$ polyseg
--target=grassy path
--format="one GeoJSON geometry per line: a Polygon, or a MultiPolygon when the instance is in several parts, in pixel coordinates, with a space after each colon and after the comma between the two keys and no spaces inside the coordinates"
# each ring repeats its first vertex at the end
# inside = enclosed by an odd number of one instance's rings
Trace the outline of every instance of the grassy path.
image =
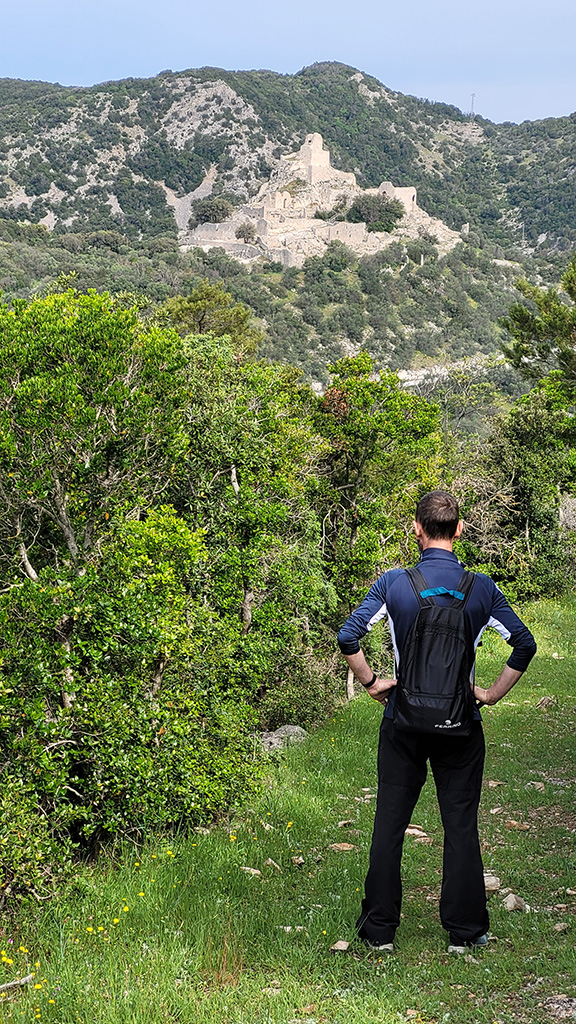
{"type": "MultiPolygon", "coordinates": [[[[353,929],[367,861],[375,793],[375,755],[380,709],[364,696],[340,712],[300,748],[292,748],[272,766],[266,788],[236,819],[191,836],[151,844],[137,854],[128,848],[79,873],[75,882],[40,911],[30,907],[17,921],[3,921],[1,982],[34,971],[34,987],[3,997],[0,1011],[9,1022],[53,1021],[62,1024],[217,1024],[398,1024],[403,1021],[493,1024],[544,1024],[576,1011],[576,603],[534,605],[526,616],[540,641],[537,661],[507,701],[485,714],[488,756],[481,820],[485,864],[530,905],[530,912],[507,913],[499,893],[490,902],[493,942],[474,958],[449,957],[437,914],[441,858],[441,830],[432,783],[427,783],[414,817],[431,841],[406,840],[404,918],[393,957],[372,956],[354,941],[353,929]],[[347,953],[331,953],[330,946],[340,938],[352,943],[347,953]],[[544,695],[558,702],[543,710],[535,707],[544,695]],[[350,851],[332,850],[334,843],[350,844],[350,851]]],[[[489,682],[507,649],[491,639],[481,650],[480,677],[489,682]]]]}

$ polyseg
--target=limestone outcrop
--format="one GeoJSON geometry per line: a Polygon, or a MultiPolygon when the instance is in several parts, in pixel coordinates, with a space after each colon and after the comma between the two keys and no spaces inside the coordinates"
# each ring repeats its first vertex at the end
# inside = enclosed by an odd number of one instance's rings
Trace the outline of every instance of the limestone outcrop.
{"type": "Polygon", "coordinates": [[[235,209],[230,218],[219,224],[203,223],[193,230],[181,232],[180,243],[184,251],[197,246],[206,249],[219,246],[241,261],[250,262],[262,257],[279,261],[285,266],[301,266],[307,256],[323,254],[330,242],[338,239],[360,255],[374,254],[399,238],[415,239],[426,233],[435,237],[441,254],[447,252],[462,239],[460,234],[450,229],[441,221],[430,216],[418,207],[416,189],[412,187],[397,187],[387,180],[376,189],[363,190],[358,186],[355,174],[338,170],[331,165],[329,150],[325,148],[320,133],[309,134],[298,151],[279,160],[269,179],[249,202],[235,209]],[[352,223],[334,218],[324,220],[314,217],[319,212],[328,213],[336,207],[347,207],[362,194],[382,195],[401,202],[406,212],[393,233],[368,231],[365,223],[352,223]],[[241,234],[252,239],[244,242],[241,234]]]}

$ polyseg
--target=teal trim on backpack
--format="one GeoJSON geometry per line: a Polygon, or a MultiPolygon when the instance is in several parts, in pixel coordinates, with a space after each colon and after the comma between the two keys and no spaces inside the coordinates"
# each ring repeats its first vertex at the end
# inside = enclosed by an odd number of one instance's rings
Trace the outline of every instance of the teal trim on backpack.
{"type": "Polygon", "coordinates": [[[420,592],[420,596],[424,599],[431,597],[442,595],[450,595],[460,600],[464,600],[464,593],[456,590],[449,590],[443,587],[436,587],[420,592]]]}

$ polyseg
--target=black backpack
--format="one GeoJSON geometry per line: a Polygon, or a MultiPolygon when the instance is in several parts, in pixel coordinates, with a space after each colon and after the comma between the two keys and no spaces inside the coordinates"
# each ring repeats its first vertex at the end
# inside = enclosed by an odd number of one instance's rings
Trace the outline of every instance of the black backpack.
{"type": "Polygon", "coordinates": [[[405,570],[420,605],[417,616],[409,630],[400,655],[394,707],[394,721],[400,731],[420,732],[444,736],[465,736],[470,734],[475,703],[470,683],[470,675],[474,660],[474,639],[465,609],[475,578],[475,573],[464,571],[455,591],[442,587],[430,588],[419,569],[414,567],[405,570]],[[435,604],[433,595],[448,594],[452,596],[452,603],[446,607],[435,604]]]}

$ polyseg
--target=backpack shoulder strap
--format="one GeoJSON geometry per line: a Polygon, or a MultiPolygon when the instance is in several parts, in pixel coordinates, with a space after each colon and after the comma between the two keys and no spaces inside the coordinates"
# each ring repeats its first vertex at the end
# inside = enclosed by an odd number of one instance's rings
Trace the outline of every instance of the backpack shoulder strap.
{"type": "Polygon", "coordinates": [[[457,589],[462,596],[461,598],[462,602],[461,609],[465,608],[473,586],[475,581],[476,573],[466,570],[464,570],[459,582],[457,589]]]}
{"type": "Polygon", "coordinates": [[[418,600],[420,608],[435,604],[433,597],[443,595],[452,597],[452,604],[462,609],[466,606],[471,591],[475,580],[475,573],[464,570],[456,588],[453,591],[442,586],[430,588],[421,571],[416,566],[405,570],[418,600]]]}
{"type": "Polygon", "coordinates": [[[429,590],[427,581],[418,567],[414,566],[405,570],[407,576],[412,586],[420,608],[434,605],[433,595],[429,590]]]}

